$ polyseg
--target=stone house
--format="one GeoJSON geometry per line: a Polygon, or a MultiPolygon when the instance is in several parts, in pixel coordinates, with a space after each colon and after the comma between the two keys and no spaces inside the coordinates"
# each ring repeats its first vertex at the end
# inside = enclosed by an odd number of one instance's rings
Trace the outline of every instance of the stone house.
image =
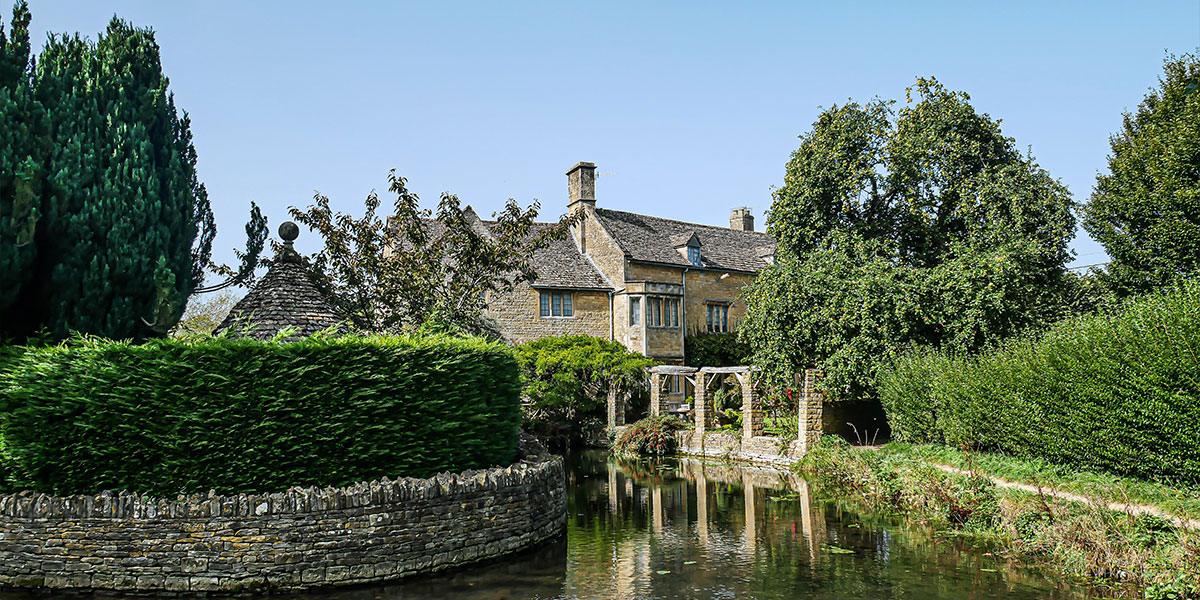
{"type": "MultiPolygon", "coordinates": [[[[534,254],[534,268],[539,277],[530,284],[522,284],[510,293],[488,296],[487,314],[497,322],[507,340],[517,343],[548,336],[586,334],[618,341],[630,349],[669,364],[684,364],[684,336],[700,332],[725,332],[735,330],[745,312],[740,290],[774,260],[775,242],[768,234],[754,231],[754,219],[748,208],[734,208],[727,228],[601,208],[597,206],[594,163],[580,162],[568,171],[568,212],[581,217],[569,236],[534,254]]],[[[674,395],[684,393],[681,377],[669,384],[674,395]]]]}

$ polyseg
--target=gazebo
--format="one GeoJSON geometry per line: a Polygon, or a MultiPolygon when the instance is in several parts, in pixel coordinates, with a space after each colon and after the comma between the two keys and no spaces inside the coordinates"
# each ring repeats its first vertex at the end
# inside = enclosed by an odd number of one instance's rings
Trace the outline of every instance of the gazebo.
{"type": "Polygon", "coordinates": [[[231,336],[267,340],[272,339],[280,332],[288,328],[292,333],[285,339],[289,341],[304,338],[339,325],[341,321],[311,279],[301,256],[294,250],[293,243],[299,232],[298,226],[290,221],[282,224],[279,229],[280,238],[284,241],[283,246],[272,261],[267,273],[255,283],[250,292],[233,307],[216,331],[230,330],[231,336]]]}

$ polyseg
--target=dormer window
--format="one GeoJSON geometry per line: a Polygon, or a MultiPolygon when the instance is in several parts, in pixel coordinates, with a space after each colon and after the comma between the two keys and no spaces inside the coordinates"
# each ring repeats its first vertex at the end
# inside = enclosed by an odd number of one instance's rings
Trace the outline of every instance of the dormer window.
{"type": "Polygon", "coordinates": [[[671,240],[676,248],[687,260],[692,266],[702,266],[702,260],[701,249],[702,245],[697,235],[692,231],[688,231],[672,236],[671,240]]]}

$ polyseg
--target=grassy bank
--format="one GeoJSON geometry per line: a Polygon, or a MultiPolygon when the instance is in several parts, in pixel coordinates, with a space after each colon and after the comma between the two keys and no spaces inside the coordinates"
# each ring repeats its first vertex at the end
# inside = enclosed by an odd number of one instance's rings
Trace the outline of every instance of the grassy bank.
{"type": "Polygon", "coordinates": [[[1193,516],[1200,503],[1191,491],[1178,492],[1155,484],[1082,473],[1071,473],[1040,463],[986,455],[965,456],[952,450],[891,444],[878,451],[856,449],[835,438],[827,438],[796,467],[816,479],[818,486],[836,495],[852,495],[875,507],[895,510],[950,533],[990,540],[1013,557],[1044,560],[1062,572],[1113,584],[1113,597],[1200,599],[1200,531],[1173,528],[1164,518],[1110,511],[1100,506],[1057,499],[1046,495],[998,487],[987,477],[950,474],[938,468],[935,463],[974,468],[975,472],[1059,488],[1094,497],[1100,502],[1121,501],[1152,503],[1183,516],[1193,516]]]}

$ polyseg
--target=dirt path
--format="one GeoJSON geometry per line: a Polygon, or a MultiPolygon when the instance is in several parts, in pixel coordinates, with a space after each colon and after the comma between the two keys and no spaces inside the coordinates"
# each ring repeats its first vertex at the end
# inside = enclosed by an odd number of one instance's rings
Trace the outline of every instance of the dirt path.
{"type": "MultiPolygon", "coordinates": [[[[1176,526],[1200,531],[1200,520],[1183,518],[1170,513],[1156,506],[1150,505],[1109,502],[1105,505],[1109,510],[1134,514],[1149,514],[1163,519],[1172,523],[1176,526]]],[[[987,478],[1000,487],[1023,490],[1032,493],[1039,493],[1056,498],[1088,504],[1095,504],[1096,499],[1078,494],[1012,481],[989,475],[977,473],[987,478]]],[[[966,470],[939,463],[930,463],[944,471],[961,475],[970,476],[970,472],[966,470]]]]}

